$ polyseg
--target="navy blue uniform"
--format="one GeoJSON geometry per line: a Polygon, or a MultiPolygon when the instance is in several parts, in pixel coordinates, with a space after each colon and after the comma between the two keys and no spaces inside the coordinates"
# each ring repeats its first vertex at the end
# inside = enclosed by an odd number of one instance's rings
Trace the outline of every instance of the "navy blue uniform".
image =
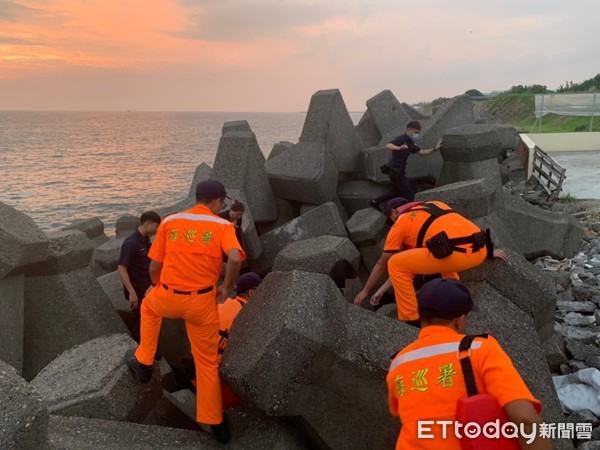
{"type": "MultiPolygon", "coordinates": [[[[148,254],[151,245],[148,237],[143,236],[139,231],[136,231],[125,239],[122,245],[118,264],[126,267],[132,285],[136,293],[139,302],[138,307],[133,310],[134,316],[134,321],[132,333],[132,337],[139,343],[140,310],[142,301],[148,288],[152,285],[149,272],[150,261],[148,254]]],[[[129,292],[124,287],[124,293],[127,300],[129,300],[129,292]]]]}
{"type": "Polygon", "coordinates": [[[406,168],[408,158],[411,154],[418,153],[421,149],[414,142],[411,138],[405,134],[396,137],[391,143],[392,144],[399,147],[403,145],[407,145],[409,149],[399,151],[393,150],[391,156],[389,160],[389,164],[391,168],[402,173],[404,175],[406,168]]]}
{"type": "Polygon", "coordinates": [[[394,191],[383,195],[374,200],[377,204],[385,202],[396,197],[402,197],[410,201],[414,201],[414,194],[405,175],[408,157],[412,154],[417,153],[421,150],[408,135],[404,134],[397,137],[390,143],[399,147],[403,145],[407,145],[409,149],[399,150],[392,150],[389,161],[390,169],[389,177],[394,184],[394,191]]]}

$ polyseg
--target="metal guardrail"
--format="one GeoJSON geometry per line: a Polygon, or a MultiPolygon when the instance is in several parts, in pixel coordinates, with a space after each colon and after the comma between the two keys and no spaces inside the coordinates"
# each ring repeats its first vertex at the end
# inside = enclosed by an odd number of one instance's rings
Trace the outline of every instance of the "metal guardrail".
{"type": "Polygon", "coordinates": [[[537,146],[535,146],[534,149],[533,158],[532,175],[540,184],[548,194],[548,200],[557,199],[562,189],[562,185],[566,177],[566,169],[561,167],[553,158],[537,146]]]}

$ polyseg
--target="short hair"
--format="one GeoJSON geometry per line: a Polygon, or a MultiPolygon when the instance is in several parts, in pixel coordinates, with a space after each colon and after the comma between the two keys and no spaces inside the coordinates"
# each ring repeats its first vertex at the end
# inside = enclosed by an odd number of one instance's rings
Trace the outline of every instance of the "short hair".
{"type": "Polygon", "coordinates": [[[421,125],[419,121],[410,121],[407,125],[407,129],[410,128],[418,130],[421,130],[421,125]]]}
{"type": "Polygon", "coordinates": [[[236,200],[234,200],[231,205],[230,208],[231,211],[242,212],[242,214],[245,210],[245,206],[243,203],[236,200]]]}
{"type": "Polygon", "coordinates": [[[153,211],[145,211],[140,217],[140,223],[141,225],[147,222],[151,222],[153,223],[160,224],[161,220],[161,219],[160,215],[153,211]]]}

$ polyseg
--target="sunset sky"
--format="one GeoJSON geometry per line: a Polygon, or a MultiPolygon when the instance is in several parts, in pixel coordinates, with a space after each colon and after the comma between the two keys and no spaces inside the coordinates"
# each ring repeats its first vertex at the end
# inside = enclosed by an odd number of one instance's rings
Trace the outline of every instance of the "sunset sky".
{"type": "Polygon", "coordinates": [[[384,89],[391,89],[399,100],[411,103],[443,96],[450,97],[474,88],[485,91],[508,89],[513,85],[540,83],[554,89],[567,80],[581,81],[600,73],[599,26],[600,0],[575,0],[560,2],[539,0],[255,0],[0,0],[0,110],[159,110],[186,111],[306,111],[311,94],[320,89],[339,88],[349,110],[364,110],[366,100],[384,89]]]}

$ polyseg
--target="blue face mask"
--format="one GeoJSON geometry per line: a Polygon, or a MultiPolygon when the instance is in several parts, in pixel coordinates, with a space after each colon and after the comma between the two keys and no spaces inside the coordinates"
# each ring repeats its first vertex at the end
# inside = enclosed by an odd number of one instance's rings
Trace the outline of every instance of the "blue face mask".
{"type": "Polygon", "coordinates": [[[412,135],[412,140],[416,142],[416,141],[420,140],[421,136],[420,133],[416,133],[412,135]]]}

